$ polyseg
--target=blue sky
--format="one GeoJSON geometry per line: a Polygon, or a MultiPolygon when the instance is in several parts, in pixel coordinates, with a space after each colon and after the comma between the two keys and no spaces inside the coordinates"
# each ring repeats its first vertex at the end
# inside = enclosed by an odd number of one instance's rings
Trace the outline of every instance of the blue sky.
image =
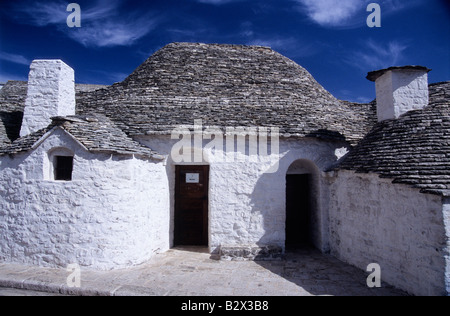
{"type": "Polygon", "coordinates": [[[430,82],[436,82],[450,80],[450,0],[210,0],[151,0],[147,1],[103,0],[45,0],[0,0],[0,83],[9,80],[26,80],[31,60],[39,58],[60,58],[75,69],[77,83],[111,84],[122,80],[156,51],[171,42],[225,43],[269,46],[306,68],[327,90],[340,99],[364,102],[372,101],[375,97],[374,84],[365,79],[367,72],[392,66],[421,65],[434,69],[430,74],[430,82]],[[65,22],[70,13],[66,11],[67,5],[74,2],[81,6],[81,28],[69,28],[65,22]],[[366,11],[368,3],[378,3],[381,7],[381,28],[368,28],[366,21],[370,13],[366,11]]]}

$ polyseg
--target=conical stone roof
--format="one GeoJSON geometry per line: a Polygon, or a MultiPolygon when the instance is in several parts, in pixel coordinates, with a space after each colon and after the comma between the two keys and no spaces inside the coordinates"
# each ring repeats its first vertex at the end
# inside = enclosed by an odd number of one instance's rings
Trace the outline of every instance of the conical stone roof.
{"type": "Polygon", "coordinates": [[[213,44],[174,43],[166,46],[154,54],[122,82],[101,90],[83,94],[77,98],[77,110],[81,115],[94,111],[107,115],[129,135],[156,134],[170,134],[174,127],[181,125],[193,125],[195,119],[202,119],[204,127],[253,126],[278,127],[283,136],[305,136],[343,138],[355,142],[370,130],[372,122],[367,121],[373,110],[372,106],[352,104],[338,100],[328,92],[301,66],[267,47],[213,44]]]}
{"type": "Polygon", "coordinates": [[[339,165],[339,169],[352,170],[359,173],[376,173],[385,178],[391,178],[396,183],[409,184],[425,193],[429,193],[450,196],[450,81],[430,85],[430,104],[422,110],[411,111],[394,120],[386,120],[375,125],[373,129],[343,160],[339,165]]]}

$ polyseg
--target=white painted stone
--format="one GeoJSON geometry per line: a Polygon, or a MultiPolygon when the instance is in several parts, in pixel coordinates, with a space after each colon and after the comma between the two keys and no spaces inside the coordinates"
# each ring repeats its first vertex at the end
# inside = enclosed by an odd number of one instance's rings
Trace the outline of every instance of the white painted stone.
{"type": "Polygon", "coordinates": [[[446,267],[445,272],[445,283],[446,291],[447,295],[450,295],[450,197],[446,197],[443,201],[443,213],[444,223],[446,231],[446,242],[447,240],[446,246],[443,251],[445,260],[446,267]]]}
{"type": "Polygon", "coordinates": [[[422,109],[428,105],[429,101],[428,76],[427,71],[419,70],[414,70],[398,69],[388,71],[376,80],[377,109],[378,119],[379,122],[390,119],[396,119],[409,111],[422,109]]]}
{"type": "MultiPolygon", "coordinates": [[[[307,173],[313,176],[314,201],[313,240],[316,247],[364,270],[371,263],[380,263],[383,281],[416,294],[437,295],[449,293],[450,201],[433,195],[421,194],[417,190],[405,185],[394,184],[375,175],[364,175],[343,171],[326,174],[322,172],[337,161],[336,153],[344,144],[329,143],[311,139],[280,139],[279,159],[269,158],[263,161],[237,153],[237,161],[215,160],[209,148],[204,152],[210,166],[209,217],[209,247],[211,252],[217,252],[221,246],[235,247],[260,246],[285,247],[286,195],[286,175],[307,173]],[[279,165],[275,173],[265,173],[273,165],[279,165]]],[[[139,264],[151,258],[154,253],[167,251],[173,244],[174,224],[175,164],[169,156],[165,163],[122,157],[89,153],[64,131],[57,128],[34,151],[13,158],[0,157],[0,181],[3,185],[0,189],[0,260],[46,266],[66,266],[73,263],[98,269],[110,269],[139,264]],[[73,182],[52,181],[51,165],[52,155],[67,152],[75,154],[73,182]]],[[[162,154],[169,155],[176,140],[171,140],[169,136],[142,136],[137,140],[162,154]]]]}
{"type": "Polygon", "coordinates": [[[36,150],[12,158],[0,157],[0,250],[0,261],[22,263],[43,266],[54,266],[65,267],[69,264],[77,264],[97,269],[110,269],[130,266],[145,262],[155,254],[169,249],[169,192],[166,171],[162,163],[130,157],[88,153],[74,139],[61,129],[56,129],[36,150]],[[73,182],[53,181],[49,175],[49,154],[54,149],[65,148],[74,153],[73,182]]]}
{"type": "Polygon", "coordinates": [[[46,127],[51,123],[51,117],[62,116],[75,115],[75,83],[74,70],[60,60],[36,60],[31,63],[28,84],[28,90],[25,104],[24,115],[20,136],[24,136],[46,127]]]}
{"type": "MultiPolygon", "coordinates": [[[[330,207],[330,222],[331,246],[332,254],[344,261],[365,270],[369,264],[376,263],[381,266],[382,280],[390,284],[416,295],[442,295],[448,293],[445,287],[445,269],[448,273],[448,233],[448,222],[446,231],[443,213],[442,198],[436,195],[422,194],[416,189],[400,184],[392,184],[392,180],[382,179],[376,174],[358,174],[348,171],[340,171],[331,186],[330,207]]],[[[449,208],[445,205],[444,213],[448,220],[449,208]]]]}
{"type": "MultiPolygon", "coordinates": [[[[301,167],[289,172],[302,173],[309,173],[314,170],[314,175],[316,199],[316,233],[314,239],[316,247],[324,251],[329,251],[328,220],[328,188],[321,172],[336,162],[335,149],[342,148],[343,144],[329,143],[311,139],[280,139],[280,159],[271,158],[261,162],[254,157],[248,157],[249,147],[246,147],[247,157],[237,154],[234,162],[215,161],[213,157],[220,157],[220,155],[211,155],[206,149],[204,153],[210,166],[209,218],[209,247],[212,252],[216,252],[223,244],[231,247],[243,245],[276,246],[285,248],[286,192],[286,175],[292,164],[300,159],[308,163],[306,167],[301,167]],[[272,166],[279,164],[276,173],[265,173],[272,166]]],[[[171,140],[169,136],[147,136],[139,138],[139,142],[151,148],[161,154],[170,155],[173,146],[178,140],[171,140]]],[[[173,243],[175,180],[175,164],[169,156],[166,167],[169,180],[171,207],[171,246],[173,243]]],[[[209,139],[203,142],[204,149],[209,139]]]]}

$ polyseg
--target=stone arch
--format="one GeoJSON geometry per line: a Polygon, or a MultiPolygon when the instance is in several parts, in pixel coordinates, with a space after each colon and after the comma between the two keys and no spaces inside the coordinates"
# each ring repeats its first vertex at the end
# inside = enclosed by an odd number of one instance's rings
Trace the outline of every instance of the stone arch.
{"type": "Polygon", "coordinates": [[[324,238],[326,230],[326,216],[321,207],[322,184],[321,171],[313,161],[305,159],[300,159],[293,162],[289,167],[286,173],[286,247],[289,249],[308,245],[316,248],[322,251],[326,251],[326,243],[324,238]]]}

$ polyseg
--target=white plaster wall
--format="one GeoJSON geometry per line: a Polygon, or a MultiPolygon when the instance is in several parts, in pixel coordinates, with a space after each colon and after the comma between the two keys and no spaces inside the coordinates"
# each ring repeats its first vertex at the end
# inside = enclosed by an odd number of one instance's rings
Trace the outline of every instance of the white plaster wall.
{"type": "Polygon", "coordinates": [[[331,245],[332,254],[341,260],[365,270],[370,263],[377,263],[381,266],[382,280],[416,295],[440,295],[445,294],[445,255],[448,255],[448,246],[442,210],[442,199],[438,196],[419,193],[419,190],[400,184],[392,184],[391,180],[381,179],[375,174],[358,174],[348,171],[339,171],[338,175],[331,187],[330,217],[331,245]]]}
{"type": "Polygon", "coordinates": [[[51,122],[51,117],[60,116],[75,115],[75,79],[74,70],[60,60],[34,60],[30,67],[27,96],[25,105],[23,122],[20,135],[24,136],[48,126],[51,122]]]}
{"type": "Polygon", "coordinates": [[[408,111],[422,109],[428,105],[429,101],[428,73],[424,72],[410,71],[394,71],[392,78],[394,90],[395,110],[396,119],[397,118],[408,111]]]}
{"type": "Polygon", "coordinates": [[[445,260],[446,264],[445,273],[445,283],[447,295],[450,295],[450,197],[445,197],[443,203],[443,213],[444,221],[446,232],[446,238],[447,242],[446,249],[444,252],[445,260]]]}
{"type": "Polygon", "coordinates": [[[376,80],[376,91],[377,111],[378,121],[380,122],[389,119],[395,118],[394,96],[393,94],[394,92],[392,82],[392,72],[387,72],[381,77],[376,80]]]}
{"type": "Polygon", "coordinates": [[[6,262],[14,262],[45,266],[66,266],[73,263],[98,269],[110,269],[139,264],[149,259],[154,253],[166,251],[169,247],[169,207],[168,184],[163,164],[131,157],[120,157],[103,154],[90,154],[62,130],[56,130],[35,150],[12,158],[0,157],[0,250],[0,260],[6,262]],[[75,153],[74,161],[73,182],[58,182],[49,180],[47,167],[48,151],[58,147],[66,147],[75,153]]]}
{"type": "Polygon", "coordinates": [[[402,115],[412,110],[422,109],[429,104],[428,74],[422,71],[406,70],[396,70],[394,71],[390,71],[385,74],[376,81],[378,121],[390,119],[398,118],[402,115]]]}
{"type": "MultiPolygon", "coordinates": [[[[210,249],[213,253],[221,245],[231,246],[256,245],[264,246],[268,245],[285,246],[286,194],[286,175],[291,164],[300,159],[308,160],[317,167],[317,185],[319,193],[317,203],[320,232],[317,233],[317,247],[325,252],[329,249],[328,240],[328,189],[320,171],[325,169],[337,160],[335,153],[337,148],[341,148],[343,144],[335,144],[323,142],[312,139],[280,139],[280,159],[269,159],[265,161],[257,161],[253,158],[249,159],[247,145],[247,158],[241,155],[241,159],[233,162],[214,161],[207,149],[204,154],[209,162],[210,168],[209,217],[209,237],[210,249]],[[275,173],[266,173],[266,171],[279,163],[279,167],[275,173]]],[[[169,136],[148,136],[138,139],[143,143],[159,153],[169,155],[167,163],[167,175],[170,182],[171,210],[171,235],[173,237],[175,173],[175,164],[170,158],[170,153],[177,140],[171,140],[169,136]]],[[[203,146],[209,142],[204,140],[203,146]]]]}

